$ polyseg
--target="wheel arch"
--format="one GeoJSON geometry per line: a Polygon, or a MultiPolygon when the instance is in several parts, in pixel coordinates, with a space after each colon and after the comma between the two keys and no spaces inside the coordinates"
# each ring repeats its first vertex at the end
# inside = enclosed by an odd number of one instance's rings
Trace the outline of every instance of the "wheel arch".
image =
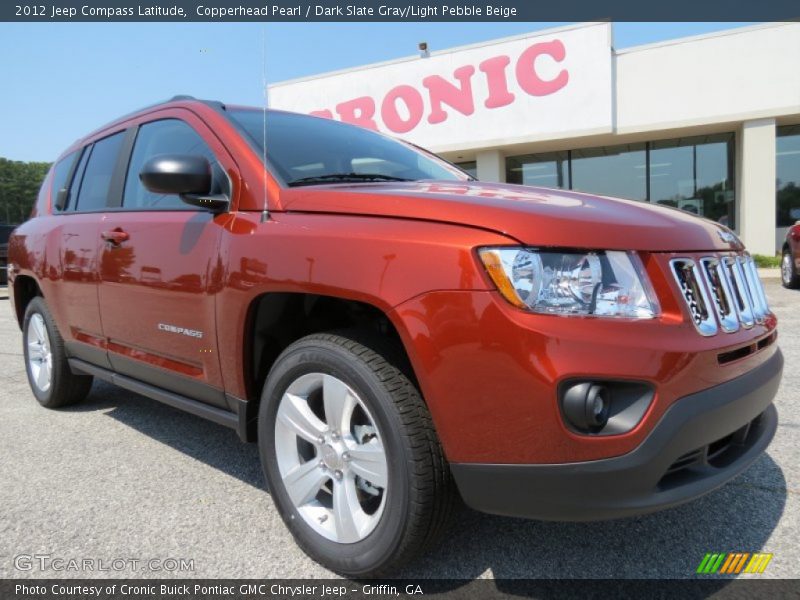
{"type": "Polygon", "coordinates": [[[256,295],[249,303],[240,355],[247,397],[240,408],[246,412],[243,421],[247,424],[241,434],[246,441],[255,441],[257,437],[256,421],[263,387],[270,370],[283,350],[296,341],[310,334],[335,332],[346,335],[382,354],[412,382],[422,394],[410,354],[394,314],[371,303],[339,296],[302,292],[285,292],[272,291],[256,295]]]}
{"type": "Polygon", "coordinates": [[[38,296],[43,296],[40,286],[34,277],[23,274],[19,274],[15,276],[13,283],[13,308],[18,325],[22,330],[25,313],[28,305],[32,299],[38,296]]]}

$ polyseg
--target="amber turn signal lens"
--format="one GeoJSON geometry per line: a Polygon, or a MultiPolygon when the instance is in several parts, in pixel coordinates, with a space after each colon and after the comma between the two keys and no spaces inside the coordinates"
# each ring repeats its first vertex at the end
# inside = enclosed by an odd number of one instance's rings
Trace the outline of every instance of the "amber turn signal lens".
{"type": "Polygon", "coordinates": [[[479,254],[487,272],[501,294],[507,301],[521,309],[527,309],[529,308],[517,295],[512,284],[508,278],[503,268],[499,254],[495,249],[480,249],[479,254]]]}

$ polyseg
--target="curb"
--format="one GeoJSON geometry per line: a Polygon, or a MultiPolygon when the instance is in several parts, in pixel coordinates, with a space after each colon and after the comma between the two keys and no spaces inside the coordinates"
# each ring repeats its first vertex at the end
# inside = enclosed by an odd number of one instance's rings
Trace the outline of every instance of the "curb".
{"type": "Polygon", "coordinates": [[[780,268],[758,268],[758,274],[761,279],[780,279],[781,275],[780,268]]]}

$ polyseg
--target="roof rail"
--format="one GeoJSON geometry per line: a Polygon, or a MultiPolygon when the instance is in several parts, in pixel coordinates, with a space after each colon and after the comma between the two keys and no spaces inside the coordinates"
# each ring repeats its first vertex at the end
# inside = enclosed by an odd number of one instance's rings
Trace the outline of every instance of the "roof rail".
{"type": "Polygon", "coordinates": [[[176,95],[167,100],[163,100],[137,109],[121,116],[92,131],[92,132],[77,141],[82,141],[85,137],[89,137],[106,128],[119,122],[126,120],[131,117],[149,109],[158,107],[169,102],[186,101],[195,101],[206,105],[218,112],[223,112],[227,110],[225,104],[219,101],[205,100],[198,99],[190,95],[176,95]]]}
{"type": "Polygon", "coordinates": [[[220,101],[212,100],[202,100],[190,95],[179,94],[174,96],[168,100],[168,102],[179,101],[196,101],[202,103],[215,109],[225,111],[226,109],[225,104],[220,101]]]}
{"type": "Polygon", "coordinates": [[[109,124],[126,119],[147,109],[154,108],[169,102],[184,101],[196,101],[207,105],[217,110],[226,110],[225,104],[219,101],[205,100],[200,100],[190,95],[176,95],[168,99],[160,101],[137,109],[126,114],[116,119],[109,124]]]}

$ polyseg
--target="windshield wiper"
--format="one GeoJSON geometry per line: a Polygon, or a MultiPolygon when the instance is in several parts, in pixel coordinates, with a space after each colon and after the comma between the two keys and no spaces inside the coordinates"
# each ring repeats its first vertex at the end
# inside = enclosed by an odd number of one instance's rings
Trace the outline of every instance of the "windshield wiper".
{"type": "Polygon", "coordinates": [[[351,172],[349,173],[335,173],[306,177],[293,180],[287,183],[291,186],[311,185],[319,183],[334,182],[348,182],[352,181],[356,182],[367,181],[412,181],[412,179],[398,177],[377,173],[359,173],[351,172]]]}

